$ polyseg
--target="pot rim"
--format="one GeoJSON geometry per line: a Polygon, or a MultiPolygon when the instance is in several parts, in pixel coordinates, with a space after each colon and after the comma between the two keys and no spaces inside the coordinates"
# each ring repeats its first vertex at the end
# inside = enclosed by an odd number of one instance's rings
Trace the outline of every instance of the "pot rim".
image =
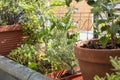
{"type": "Polygon", "coordinates": [[[22,30],[22,28],[20,24],[14,24],[12,25],[8,25],[0,26],[0,32],[2,32],[13,31],[18,30],[22,30]]]}
{"type": "MultiPolygon", "coordinates": [[[[112,52],[116,51],[120,51],[120,47],[119,49],[95,49],[85,48],[81,47],[83,44],[88,42],[89,41],[91,40],[85,40],[83,41],[79,41],[75,43],[74,47],[78,48],[79,49],[86,50],[90,51],[88,50],[99,51],[114,51],[112,52]]],[[[97,41],[99,39],[92,39],[94,42],[94,40],[97,41]]]]}

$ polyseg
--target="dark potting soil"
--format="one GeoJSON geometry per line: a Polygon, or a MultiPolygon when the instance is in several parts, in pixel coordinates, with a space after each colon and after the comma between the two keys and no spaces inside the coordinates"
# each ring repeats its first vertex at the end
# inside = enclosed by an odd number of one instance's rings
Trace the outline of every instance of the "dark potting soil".
{"type": "Polygon", "coordinates": [[[88,43],[82,44],[84,45],[80,47],[86,48],[95,49],[120,49],[120,44],[115,44],[115,47],[113,47],[113,46],[110,42],[106,44],[108,45],[104,46],[98,41],[91,41],[93,40],[89,41],[88,43]]]}

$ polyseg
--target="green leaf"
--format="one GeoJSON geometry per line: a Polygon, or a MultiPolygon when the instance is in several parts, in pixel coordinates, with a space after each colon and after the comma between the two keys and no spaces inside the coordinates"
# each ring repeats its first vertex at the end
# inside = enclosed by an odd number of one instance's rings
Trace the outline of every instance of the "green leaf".
{"type": "Polygon", "coordinates": [[[100,42],[104,47],[106,45],[110,38],[110,37],[106,35],[100,38],[100,42]]]}
{"type": "Polygon", "coordinates": [[[70,3],[73,1],[71,0],[65,0],[67,6],[70,6],[70,3]]]}
{"type": "Polygon", "coordinates": [[[101,7],[95,7],[91,9],[91,12],[94,13],[100,13],[102,11],[101,7]]]}
{"type": "Polygon", "coordinates": [[[95,0],[86,0],[88,5],[92,6],[96,3],[95,0]]]}
{"type": "Polygon", "coordinates": [[[54,0],[51,4],[51,6],[64,6],[66,3],[63,1],[58,0],[54,0]]]}
{"type": "Polygon", "coordinates": [[[98,19],[98,24],[104,23],[108,20],[104,19],[100,19],[99,21],[98,19]]]}
{"type": "Polygon", "coordinates": [[[112,24],[109,29],[109,32],[113,35],[114,35],[118,32],[119,28],[119,25],[115,24],[112,24]]]}
{"type": "Polygon", "coordinates": [[[83,1],[81,0],[74,0],[77,2],[83,1]]]}
{"type": "Polygon", "coordinates": [[[94,80],[106,80],[104,78],[100,78],[97,74],[94,78],[94,80]]]}
{"type": "Polygon", "coordinates": [[[36,70],[38,69],[37,64],[38,63],[30,62],[28,64],[29,69],[30,68],[36,70]]]}
{"type": "Polygon", "coordinates": [[[102,25],[101,29],[102,33],[104,31],[108,31],[108,26],[107,25],[103,23],[104,24],[100,24],[102,25]]]}
{"type": "Polygon", "coordinates": [[[120,38],[116,38],[115,42],[118,44],[120,44],[120,38]]]}
{"type": "Polygon", "coordinates": [[[20,6],[24,9],[30,11],[35,10],[34,6],[21,3],[19,3],[19,7],[20,6]]]}

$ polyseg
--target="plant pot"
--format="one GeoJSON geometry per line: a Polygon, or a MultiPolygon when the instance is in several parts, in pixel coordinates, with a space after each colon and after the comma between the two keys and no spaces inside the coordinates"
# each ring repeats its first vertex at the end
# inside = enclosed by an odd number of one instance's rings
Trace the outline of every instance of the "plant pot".
{"type": "Polygon", "coordinates": [[[19,24],[16,24],[12,25],[0,26],[0,55],[4,55],[5,56],[12,50],[19,46],[20,46],[21,42],[23,38],[23,33],[22,32],[21,25],[19,24]]]}
{"type": "Polygon", "coordinates": [[[74,47],[74,51],[75,55],[77,58],[79,62],[80,67],[82,74],[84,80],[93,80],[93,77],[96,75],[100,75],[98,76],[104,77],[106,73],[106,72],[110,73],[114,72],[110,69],[113,69],[112,65],[110,64],[110,60],[109,56],[116,57],[114,56],[119,56],[120,58],[120,49],[91,49],[79,47],[85,42],[87,41],[83,41],[81,42],[79,43],[81,44],[77,43],[74,47]]]}
{"type": "Polygon", "coordinates": [[[44,75],[50,78],[54,79],[60,76],[65,74],[67,71],[68,70],[62,70],[58,71],[46,74],[44,75]]]}
{"type": "Polygon", "coordinates": [[[75,74],[72,74],[68,73],[68,70],[64,70],[66,69],[58,71],[46,74],[46,76],[53,79],[62,80],[83,80],[82,77],[82,73],[81,75],[80,69],[81,68],[78,67],[74,68],[75,74]]]}
{"type": "Polygon", "coordinates": [[[61,80],[83,80],[82,77],[81,73],[77,73],[79,74],[74,74],[60,79],[61,80]]]}

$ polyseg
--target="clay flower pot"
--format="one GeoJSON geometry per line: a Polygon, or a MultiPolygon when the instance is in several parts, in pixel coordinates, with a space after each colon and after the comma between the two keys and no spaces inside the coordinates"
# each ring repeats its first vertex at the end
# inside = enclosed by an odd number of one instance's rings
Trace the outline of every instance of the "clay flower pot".
{"type": "Polygon", "coordinates": [[[23,38],[23,33],[22,32],[21,25],[19,24],[16,24],[12,25],[0,26],[0,55],[4,55],[5,56],[12,50],[19,46],[20,46],[21,42],[23,38]]]}
{"type": "Polygon", "coordinates": [[[120,58],[120,49],[91,49],[79,47],[85,42],[83,41],[79,43],[77,43],[74,47],[74,51],[75,55],[77,58],[79,62],[80,67],[82,74],[84,80],[93,80],[93,77],[96,75],[100,75],[98,76],[104,77],[107,71],[109,73],[114,72],[110,69],[113,69],[112,65],[110,63],[110,58],[108,57],[113,56],[111,57],[119,56],[120,58]]]}
{"type": "Polygon", "coordinates": [[[77,67],[75,69],[75,74],[69,74],[67,70],[63,69],[65,70],[62,70],[50,73],[45,75],[46,76],[53,79],[54,80],[54,79],[61,80],[83,80],[82,75],[80,71],[80,69],[81,68],[77,67]]]}
{"type": "Polygon", "coordinates": [[[81,73],[77,73],[79,74],[74,74],[60,79],[61,80],[83,80],[81,73]]]}
{"type": "Polygon", "coordinates": [[[67,71],[68,70],[62,70],[58,71],[46,74],[44,75],[50,78],[54,79],[60,76],[65,74],[67,71]]]}

